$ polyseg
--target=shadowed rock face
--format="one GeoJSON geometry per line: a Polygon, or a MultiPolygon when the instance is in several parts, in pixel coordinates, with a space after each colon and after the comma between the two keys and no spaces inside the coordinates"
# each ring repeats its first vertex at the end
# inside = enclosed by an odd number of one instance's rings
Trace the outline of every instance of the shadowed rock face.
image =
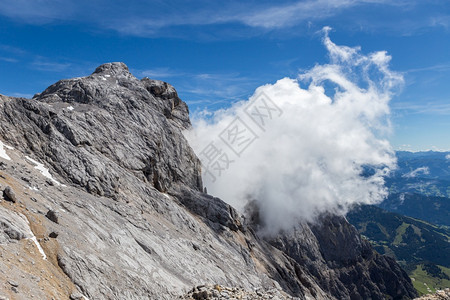
{"type": "Polygon", "coordinates": [[[406,273],[391,258],[382,256],[374,252],[368,241],[361,238],[354,227],[341,217],[333,216],[323,216],[318,224],[300,225],[289,233],[283,233],[269,242],[292,258],[300,265],[306,268],[315,277],[315,281],[328,293],[339,299],[386,299],[386,294],[395,299],[401,299],[415,296],[415,291],[411,288],[411,284],[406,273]]]}
{"type": "MultiPolygon", "coordinates": [[[[18,203],[2,202],[1,215],[9,216],[0,229],[3,251],[31,255],[16,241],[28,237],[19,229],[28,218],[31,231],[40,241],[48,259],[40,261],[40,267],[52,274],[59,272],[65,277],[42,290],[29,280],[30,295],[68,295],[80,292],[93,299],[172,299],[199,284],[216,284],[246,288],[280,289],[301,299],[385,299],[387,295],[395,299],[408,299],[415,295],[410,280],[394,261],[374,253],[372,249],[342,217],[324,216],[319,225],[301,224],[292,231],[272,238],[262,237],[256,233],[257,223],[246,224],[234,209],[219,199],[202,193],[200,162],[183,136],[182,130],[190,128],[188,108],[171,85],[157,80],[135,78],[122,62],[100,65],[91,76],[59,81],[31,99],[0,97],[0,140],[16,149],[7,150],[11,160],[1,160],[0,181],[1,186],[11,186],[18,203]],[[44,177],[25,156],[43,163],[62,186],[44,177]],[[50,210],[57,216],[57,223],[46,216],[50,210]]],[[[24,262],[14,267],[11,280],[21,280],[21,275],[33,272],[24,262]]],[[[23,300],[29,295],[24,290],[23,300]]]]}

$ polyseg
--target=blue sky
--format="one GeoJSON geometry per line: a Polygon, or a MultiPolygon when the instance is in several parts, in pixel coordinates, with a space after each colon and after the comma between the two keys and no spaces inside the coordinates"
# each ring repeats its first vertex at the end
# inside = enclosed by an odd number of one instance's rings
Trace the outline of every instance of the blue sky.
{"type": "Polygon", "coordinates": [[[315,1],[186,1],[98,0],[94,1],[44,0],[1,0],[0,5],[0,94],[30,97],[60,79],[88,75],[100,64],[112,61],[124,61],[137,77],[147,77],[163,80],[173,84],[192,111],[225,107],[236,101],[248,98],[258,86],[275,81],[287,76],[294,78],[303,70],[327,61],[327,53],[321,42],[321,29],[325,26],[333,27],[330,38],[339,45],[361,46],[363,54],[384,49],[392,56],[391,68],[403,74],[406,81],[402,90],[391,102],[393,130],[390,140],[396,149],[428,150],[450,150],[450,1],[319,0],[315,1]]]}

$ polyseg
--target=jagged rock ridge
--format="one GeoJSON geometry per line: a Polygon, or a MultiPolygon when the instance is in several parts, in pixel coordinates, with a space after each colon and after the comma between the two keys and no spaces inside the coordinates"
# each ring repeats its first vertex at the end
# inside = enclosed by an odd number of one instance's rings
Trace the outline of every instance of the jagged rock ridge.
{"type": "MultiPolygon", "coordinates": [[[[99,66],[91,76],[59,81],[31,99],[0,96],[0,140],[15,148],[7,150],[11,160],[1,159],[0,184],[10,186],[16,195],[17,203],[2,201],[2,215],[9,211],[9,220],[2,223],[1,253],[19,252],[46,271],[41,274],[59,274],[46,283],[43,293],[40,281],[28,280],[26,291],[14,295],[26,300],[30,293],[59,297],[79,292],[92,299],[172,299],[199,284],[217,284],[244,288],[281,289],[286,293],[299,298],[332,299],[407,299],[416,296],[410,280],[394,261],[377,254],[342,217],[324,217],[320,225],[300,224],[292,231],[270,239],[258,236],[255,223],[246,224],[234,209],[219,199],[202,193],[200,162],[181,133],[190,126],[187,105],[180,99],[172,85],[147,78],[138,81],[123,63],[110,63],[99,66]],[[48,259],[32,254],[33,244],[21,242],[31,235],[35,235],[48,259]],[[45,179],[26,156],[49,167],[56,180],[45,179]],[[58,223],[46,217],[50,209],[57,217],[58,223]],[[18,218],[30,221],[26,227],[18,218]]],[[[8,275],[19,281],[23,274],[33,274],[26,260],[14,265],[15,272],[8,275]]],[[[9,262],[0,269],[0,279],[7,275],[3,272],[14,262],[9,262]]]]}

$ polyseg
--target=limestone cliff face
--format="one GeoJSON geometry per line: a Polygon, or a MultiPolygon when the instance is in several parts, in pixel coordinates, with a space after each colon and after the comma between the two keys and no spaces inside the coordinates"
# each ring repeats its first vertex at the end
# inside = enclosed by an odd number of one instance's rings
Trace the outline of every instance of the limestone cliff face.
{"type": "Polygon", "coordinates": [[[65,299],[85,296],[91,299],[172,299],[198,284],[216,284],[245,288],[282,289],[284,293],[303,299],[408,299],[416,295],[409,279],[396,263],[373,252],[371,248],[342,217],[324,217],[319,225],[299,224],[295,230],[270,239],[257,236],[255,224],[246,224],[236,211],[218,198],[202,193],[200,162],[183,136],[182,131],[190,127],[187,104],[180,100],[173,86],[161,81],[135,78],[122,62],[100,65],[91,76],[59,81],[31,99],[0,96],[0,139],[8,148],[1,145],[6,155],[0,156],[0,183],[3,189],[8,185],[15,194],[15,203],[7,197],[0,204],[0,246],[2,257],[0,268],[0,294],[19,299],[29,299],[31,294],[40,299],[65,299]],[[39,163],[48,168],[53,177],[39,171],[39,163]]]}

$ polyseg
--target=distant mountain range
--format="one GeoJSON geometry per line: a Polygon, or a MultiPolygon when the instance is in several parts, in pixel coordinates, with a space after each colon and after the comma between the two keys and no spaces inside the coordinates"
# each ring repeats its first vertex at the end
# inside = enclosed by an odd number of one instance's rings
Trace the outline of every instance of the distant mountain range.
{"type": "Polygon", "coordinates": [[[395,258],[405,269],[413,280],[415,288],[422,294],[432,292],[439,288],[450,287],[450,165],[450,152],[414,152],[398,151],[396,155],[398,160],[398,168],[386,178],[386,184],[389,189],[389,197],[377,206],[361,206],[350,212],[347,216],[348,221],[355,226],[360,233],[369,239],[373,246],[379,253],[395,258]]]}
{"type": "Polygon", "coordinates": [[[432,151],[422,152],[413,152],[399,151],[396,153],[398,161],[398,169],[393,172],[386,180],[386,184],[389,188],[391,194],[410,193],[414,193],[427,196],[450,197],[450,152],[436,152],[432,151]]]}
{"type": "Polygon", "coordinates": [[[426,221],[438,225],[450,226],[450,218],[449,214],[450,210],[450,199],[446,197],[428,196],[418,194],[402,193],[400,194],[392,194],[384,201],[380,204],[378,206],[383,209],[426,221]]]}
{"type": "Polygon", "coordinates": [[[437,152],[433,151],[421,152],[413,152],[399,151],[396,153],[398,160],[398,169],[393,172],[390,176],[386,178],[386,184],[389,189],[389,197],[378,206],[389,211],[424,220],[433,224],[450,226],[450,152],[437,152]]]}

